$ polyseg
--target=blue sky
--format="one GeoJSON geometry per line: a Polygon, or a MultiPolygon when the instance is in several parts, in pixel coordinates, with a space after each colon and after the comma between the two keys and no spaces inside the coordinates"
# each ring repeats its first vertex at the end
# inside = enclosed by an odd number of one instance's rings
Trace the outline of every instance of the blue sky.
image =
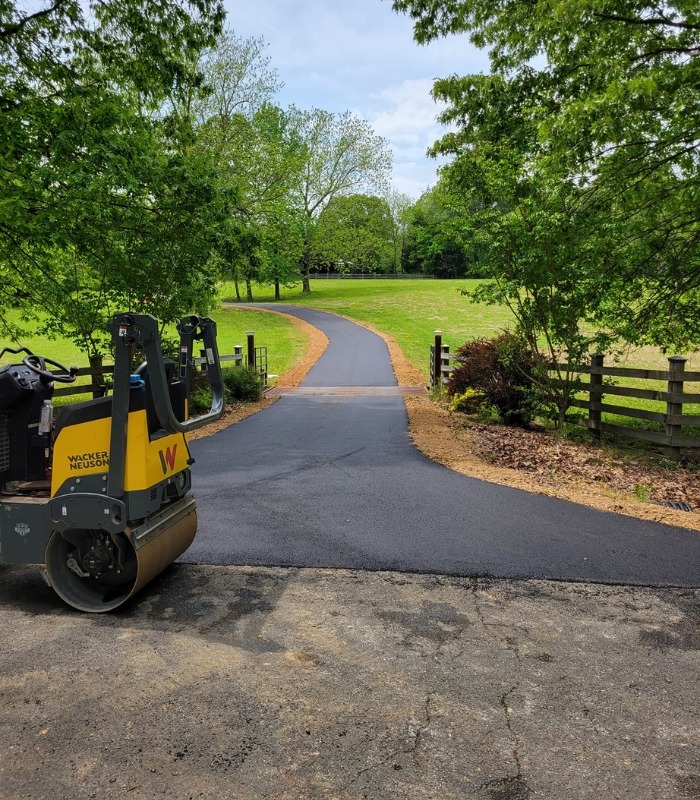
{"type": "Polygon", "coordinates": [[[303,108],[317,107],[336,112],[351,110],[369,122],[376,132],[389,140],[394,154],[393,186],[415,198],[436,180],[436,162],[426,157],[425,151],[442,133],[435,119],[440,110],[430,96],[433,79],[450,75],[485,71],[489,68],[486,56],[474,48],[465,37],[451,37],[421,47],[413,41],[411,20],[404,15],[396,15],[388,0],[240,0],[226,0],[229,26],[241,37],[262,36],[268,45],[267,53],[285,85],[278,95],[278,102],[284,106],[293,104],[303,108]]]}

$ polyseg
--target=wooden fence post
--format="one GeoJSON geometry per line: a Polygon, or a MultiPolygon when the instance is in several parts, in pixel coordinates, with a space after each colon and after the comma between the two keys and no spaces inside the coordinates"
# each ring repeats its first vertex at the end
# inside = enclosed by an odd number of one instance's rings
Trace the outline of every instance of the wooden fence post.
{"type": "MultiPolygon", "coordinates": [[[[683,402],[674,402],[672,396],[667,400],[665,433],[668,438],[668,445],[664,450],[669,459],[676,461],[680,460],[680,446],[674,446],[673,441],[675,437],[680,437],[682,433],[682,426],[668,421],[669,417],[683,415],[683,402]]],[[[673,356],[668,358],[669,368],[667,391],[669,395],[679,395],[683,394],[685,365],[687,358],[680,356],[673,356]]]]}
{"type": "Polygon", "coordinates": [[[243,347],[242,345],[234,345],[234,366],[238,367],[242,366],[243,362],[243,357],[242,353],[243,347]]]}
{"type": "Polygon", "coordinates": [[[250,369],[255,369],[255,354],[254,331],[246,331],[247,341],[247,364],[250,369]]]}
{"type": "Polygon", "coordinates": [[[602,413],[600,407],[602,400],[602,395],[603,377],[602,372],[597,372],[595,368],[602,368],[604,363],[604,354],[593,354],[591,357],[591,369],[589,383],[589,432],[595,439],[600,440],[601,436],[601,425],[602,413]]]}
{"type": "Polygon", "coordinates": [[[433,388],[437,387],[442,388],[441,375],[441,363],[442,341],[442,330],[435,330],[433,357],[433,370],[431,378],[433,388]]]}

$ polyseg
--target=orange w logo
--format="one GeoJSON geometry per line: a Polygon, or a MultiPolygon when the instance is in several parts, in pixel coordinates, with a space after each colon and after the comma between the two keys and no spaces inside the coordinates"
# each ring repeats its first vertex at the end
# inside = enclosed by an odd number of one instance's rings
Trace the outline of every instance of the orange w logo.
{"type": "Polygon", "coordinates": [[[164,451],[160,449],[159,454],[163,473],[166,474],[169,468],[170,472],[174,469],[177,449],[177,442],[172,446],[172,450],[169,446],[164,451]]]}

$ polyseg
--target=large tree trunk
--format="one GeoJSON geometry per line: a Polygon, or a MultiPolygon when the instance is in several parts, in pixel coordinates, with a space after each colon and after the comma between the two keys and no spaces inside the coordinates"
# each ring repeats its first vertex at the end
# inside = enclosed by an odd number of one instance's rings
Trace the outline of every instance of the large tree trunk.
{"type": "Polygon", "coordinates": [[[281,299],[280,290],[280,284],[279,279],[276,278],[274,284],[274,298],[275,300],[279,300],[281,299]]]}
{"type": "Polygon", "coordinates": [[[252,286],[250,278],[246,278],[246,289],[247,301],[249,302],[253,302],[252,286]]]}
{"type": "Polygon", "coordinates": [[[236,295],[236,297],[237,303],[241,301],[240,289],[238,279],[237,277],[234,277],[234,283],[236,295]]]}

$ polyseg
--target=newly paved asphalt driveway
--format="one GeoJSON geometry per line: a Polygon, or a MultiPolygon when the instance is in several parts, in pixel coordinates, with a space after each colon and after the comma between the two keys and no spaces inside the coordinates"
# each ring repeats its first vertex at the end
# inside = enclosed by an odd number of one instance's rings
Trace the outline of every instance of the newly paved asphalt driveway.
{"type": "Polygon", "coordinates": [[[197,463],[193,472],[199,517],[198,537],[182,561],[198,564],[336,567],[514,578],[535,578],[660,586],[700,586],[700,534],[692,531],[626,517],[465,477],[427,460],[410,442],[403,399],[397,394],[377,397],[377,387],[396,386],[385,342],[363,328],[332,314],[298,307],[275,305],[274,309],[299,316],[327,334],[329,347],[301,385],[317,393],[282,397],[272,407],[212,436],[191,443],[197,463]],[[338,395],[323,388],[376,387],[358,395],[338,395]]]}

